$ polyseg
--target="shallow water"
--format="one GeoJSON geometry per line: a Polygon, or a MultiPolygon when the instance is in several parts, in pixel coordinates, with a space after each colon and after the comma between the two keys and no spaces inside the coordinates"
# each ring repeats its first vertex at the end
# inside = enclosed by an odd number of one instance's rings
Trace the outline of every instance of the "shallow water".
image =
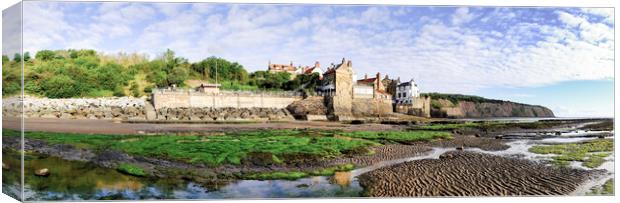
{"type": "MultiPolygon", "coordinates": [[[[360,197],[363,190],[358,181],[357,176],[375,169],[404,162],[422,159],[436,159],[445,152],[453,149],[436,148],[424,155],[401,159],[380,162],[374,165],[347,172],[338,172],[332,176],[317,176],[293,180],[240,180],[211,190],[192,182],[179,181],[173,182],[157,181],[125,175],[114,170],[91,166],[90,164],[72,161],[68,161],[53,157],[32,157],[26,160],[26,171],[34,171],[34,168],[48,167],[52,173],[49,177],[38,177],[31,173],[26,173],[25,200],[69,200],[92,199],[222,199],[233,198],[237,199],[260,198],[328,197],[360,197]]],[[[16,187],[6,183],[4,187],[7,191],[16,187]]],[[[19,157],[4,156],[3,160],[11,160],[19,157]]],[[[16,170],[3,172],[12,173],[16,170]]]]}

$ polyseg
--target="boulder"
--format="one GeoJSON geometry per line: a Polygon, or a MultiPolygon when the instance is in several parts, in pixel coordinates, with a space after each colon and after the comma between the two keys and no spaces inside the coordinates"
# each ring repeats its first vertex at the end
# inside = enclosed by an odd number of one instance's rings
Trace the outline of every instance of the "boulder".
{"type": "Polygon", "coordinates": [[[43,169],[38,169],[34,171],[35,175],[39,176],[43,176],[43,177],[51,175],[50,174],[50,172],[48,168],[41,168],[43,169]]]}

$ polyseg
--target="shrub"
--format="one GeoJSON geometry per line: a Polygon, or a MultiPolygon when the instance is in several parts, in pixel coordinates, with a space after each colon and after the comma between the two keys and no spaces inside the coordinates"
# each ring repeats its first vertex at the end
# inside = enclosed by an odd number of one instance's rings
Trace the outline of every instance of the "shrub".
{"type": "Polygon", "coordinates": [[[80,95],[80,91],[77,88],[75,81],[68,76],[64,75],[58,75],[48,80],[44,80],[41,85],[43,90],[46,97],[53,98],[65,98],[74,97],[80,95]]]}

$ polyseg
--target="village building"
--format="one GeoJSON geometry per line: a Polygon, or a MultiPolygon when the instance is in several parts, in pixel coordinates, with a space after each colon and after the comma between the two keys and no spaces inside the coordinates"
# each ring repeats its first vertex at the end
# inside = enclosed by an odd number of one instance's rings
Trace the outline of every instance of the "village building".
{"type": "Polygon", "coordinates": [[[201,84],[200,86],[196,87],[196,91],[199,92],[204,93],[215,94],[219,94],[220,92],[220,84],[201,84]]]}
{"type": "Polygon", "coordinates": [[[294,66],[292,60],[289,65],[285,64],[272,64],[270,60],[269,62],[268,67],[268,72],[272,73],[287,72],[291,74],[292,75],[296,75],[297,71],[297,68],[294,66]]]}
{"type": "Polygon", "coordinates": [[[410,104],[414,103],[416,99],[418,99],[420,95],[420,91],[418,87],[418,86],[412,78],[410,81],[398,84],[396,91],[396,94],[394,98],[396,104],[410,104]]]}
{"type": "Polygon", "coordinates": [[[298,66],[296,74],[299,75],[311,75],[315,73],[316,73],[319,75],[319,79],[322,80],[323,78],[323,72],[318,61],[316,61],[314,65],[315,66],[309,67],[311,66],[304,66],[306,67],[298,66]]]}
{"type": "Polygon", "coordinates": [[[364,97],[368,97],[368,95],[371,95],[371,98],[392,99],[392,95],[387,92],[384,84],[380,76],[382,75],[379,73],[377,73],[375,78],[369,78],[366,74],[363,79],[360,79],[356,81],[356,85],[354,87],[354,94],[357,96],[364,97]],[[371,89],[367,88],[371,86],[371,89]]]}

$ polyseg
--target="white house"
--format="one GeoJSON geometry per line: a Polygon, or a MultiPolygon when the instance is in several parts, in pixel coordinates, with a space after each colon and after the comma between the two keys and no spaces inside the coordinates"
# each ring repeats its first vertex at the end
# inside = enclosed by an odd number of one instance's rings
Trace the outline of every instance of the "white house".
{"type": "Polygon", "coordinates": [[[420,94],[420,90],[419,90],[418,86],[412,78],[410,81],[401,83],[397,85],[396,92],[394,96],[396,105],[397,104],[411,104],[413,103],[415,99],[419,98],[420,94]]]}

